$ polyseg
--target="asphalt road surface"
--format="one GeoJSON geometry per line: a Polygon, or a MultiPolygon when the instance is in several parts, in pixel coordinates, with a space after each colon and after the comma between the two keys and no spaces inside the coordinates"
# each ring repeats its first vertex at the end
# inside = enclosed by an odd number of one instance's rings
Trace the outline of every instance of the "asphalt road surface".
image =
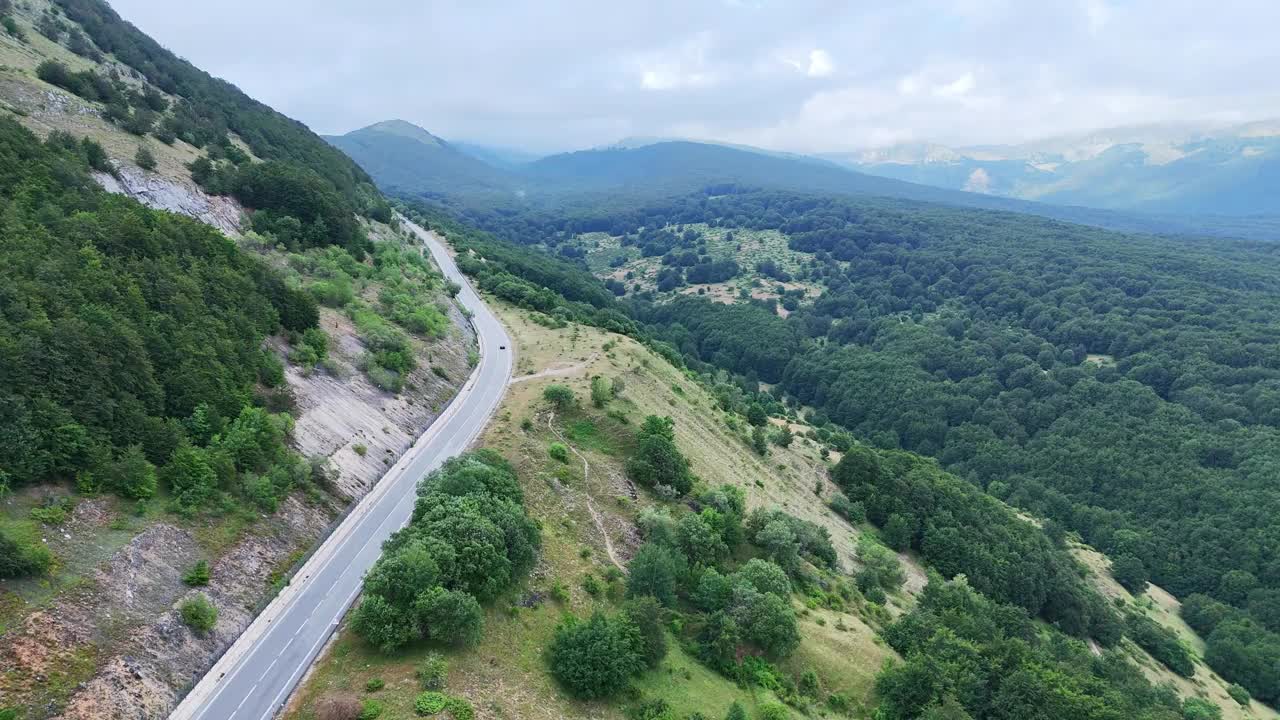
{"type": "Polygon", "coordinates": [[[446,460],[464,451],[485,425],[503,397],[512,369],[511,341],[499,321],[480,299],[438,240],[420,228],[410,225],[422,238],[446,276],[463,287],[457,298],[473,313],[473,322],[479,339],[481,359],[471,378],[449,407],[331,535],[274,602],[268,606],[170,716],[172,720],[260,720],[275,716],[357,596],[364,575],[379,557],[383,541],[406,524],[414,507],[416,483],[446,460]]]}

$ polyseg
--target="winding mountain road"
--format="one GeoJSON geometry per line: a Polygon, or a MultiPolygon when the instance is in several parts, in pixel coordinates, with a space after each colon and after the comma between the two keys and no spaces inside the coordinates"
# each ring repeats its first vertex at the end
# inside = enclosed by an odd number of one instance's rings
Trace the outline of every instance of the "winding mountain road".
{"type": "Polygon", "coordinates": [[[256,619],[170,715],[171,720],[263,720],[275,716],[358,595],[363,576],[379,557],[383,541],[408,522],[414,505],[418,481],[449,458],[463,452],[484,427],[500,403],[512,374],[511,342],[504,328],[462,275],[441,242],[431,233],[404,221],[423,240],[447,278],[462,286],[457,299],[471,312],[480,347],[480,360],[471,377],[447,409],[399,460],[303,566],[288,585],[256,619]]]}

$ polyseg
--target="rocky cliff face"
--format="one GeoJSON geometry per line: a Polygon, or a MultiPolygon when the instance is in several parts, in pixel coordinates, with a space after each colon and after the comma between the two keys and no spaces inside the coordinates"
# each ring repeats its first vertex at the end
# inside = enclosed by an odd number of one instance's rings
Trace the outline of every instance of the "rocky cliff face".
{"type": "Polygon", "coordinates": [[[186,215],[212,226],[229,235],[238,235],[244,210],[230,197],[208,195],[191,181],[149,172],[122,162],[116,162],[116,174],[96,172],[93,177],[107,191],[128,196],[150,207],[186,215]]]}

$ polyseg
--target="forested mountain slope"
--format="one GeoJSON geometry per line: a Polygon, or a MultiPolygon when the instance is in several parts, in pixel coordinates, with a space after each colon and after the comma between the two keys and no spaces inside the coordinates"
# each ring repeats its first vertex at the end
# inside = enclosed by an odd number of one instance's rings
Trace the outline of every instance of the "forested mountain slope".
{"type": "Polygon", "coordinates": [[[377,177],[379,185],[390,192],[434,193],[448,187],[450,193],[462,193],[509,190],[512,179],[510,175],[458,149],[422,129],[403,121],[395,120],[379,123],[338,136],[326,137],[327,141],[351,157],[358,159],[361,166],[377,177]]]}
{"type": "Polygon", "coordinates": [[[5,225],[0,247],[0,554],[0,717],[161,717],[284,582],[346,503],[363,495],[443,408],[469,372],[473,341],[444,281],[415,240],[390,225],[390,208],[360,168],[309,130],[171,55],[99,3],[0,2],[0,199],[5,225]]]}
{"type": "MultiPolygon", "coordinates": [[[[1271,606],[1280,581],[1275,562],[1280,494],[1270,481],[1280,461],[1276,341],[1280,261],[1272,244],[1179,241],[1118,234],[1021,215],[989,213],[894,201],[844,199],[765,192],[698,194],[639,208],[584,210],[560,219],[548,214],[511,218],[550,248],[570,257],[586,253],[579,231],[607,231],[615,252],[660,258],[667,286],[634,288],[624,279],[613,290],[635,297],[634,314],[696,367],[718,367],[774,386],[773,395],[815,409],[815,418],[834,421],[876,445],[928,454],[991,494],[1073,528],[1117,561],[1125,581],[1139,588],[1149,577],[1201,609],[1203,593],[1236,609],[1217,606],[1192,625],[1206,633],[1209,664],[1269,703],[1280,696],[1280,681],[1268,659],[1280,646],[1271,606]],[[710,234],[724,248],[723,233],[780,233],[790,247],[785,282],[818,289],[820,294],[780,292],[789,313],[778,316],[779,299],[743,300],[731,306],[694,296],[671,300],[673,292],[713,291],[719,278],[693,277],[716,266],[710,234]]],[[[760,286],[771,287],[782,268],[756,269],[760,286]]],[[[740,255],[737,273],[753,260],[740,255]]]]}

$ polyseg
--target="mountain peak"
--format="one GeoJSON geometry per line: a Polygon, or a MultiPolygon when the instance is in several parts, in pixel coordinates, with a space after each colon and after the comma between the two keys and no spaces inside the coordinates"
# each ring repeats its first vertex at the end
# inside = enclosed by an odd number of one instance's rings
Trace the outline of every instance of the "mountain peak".
{"type": "Polygon", "coordinates": [[[375,132],[401,136],[416,140],[426,145],[439,146],[443,144],[442,140],[421,127],[407,121],[399,119],[393,119],[376,123],[355,131],[351,134],[360,133],[375,132]]]}

